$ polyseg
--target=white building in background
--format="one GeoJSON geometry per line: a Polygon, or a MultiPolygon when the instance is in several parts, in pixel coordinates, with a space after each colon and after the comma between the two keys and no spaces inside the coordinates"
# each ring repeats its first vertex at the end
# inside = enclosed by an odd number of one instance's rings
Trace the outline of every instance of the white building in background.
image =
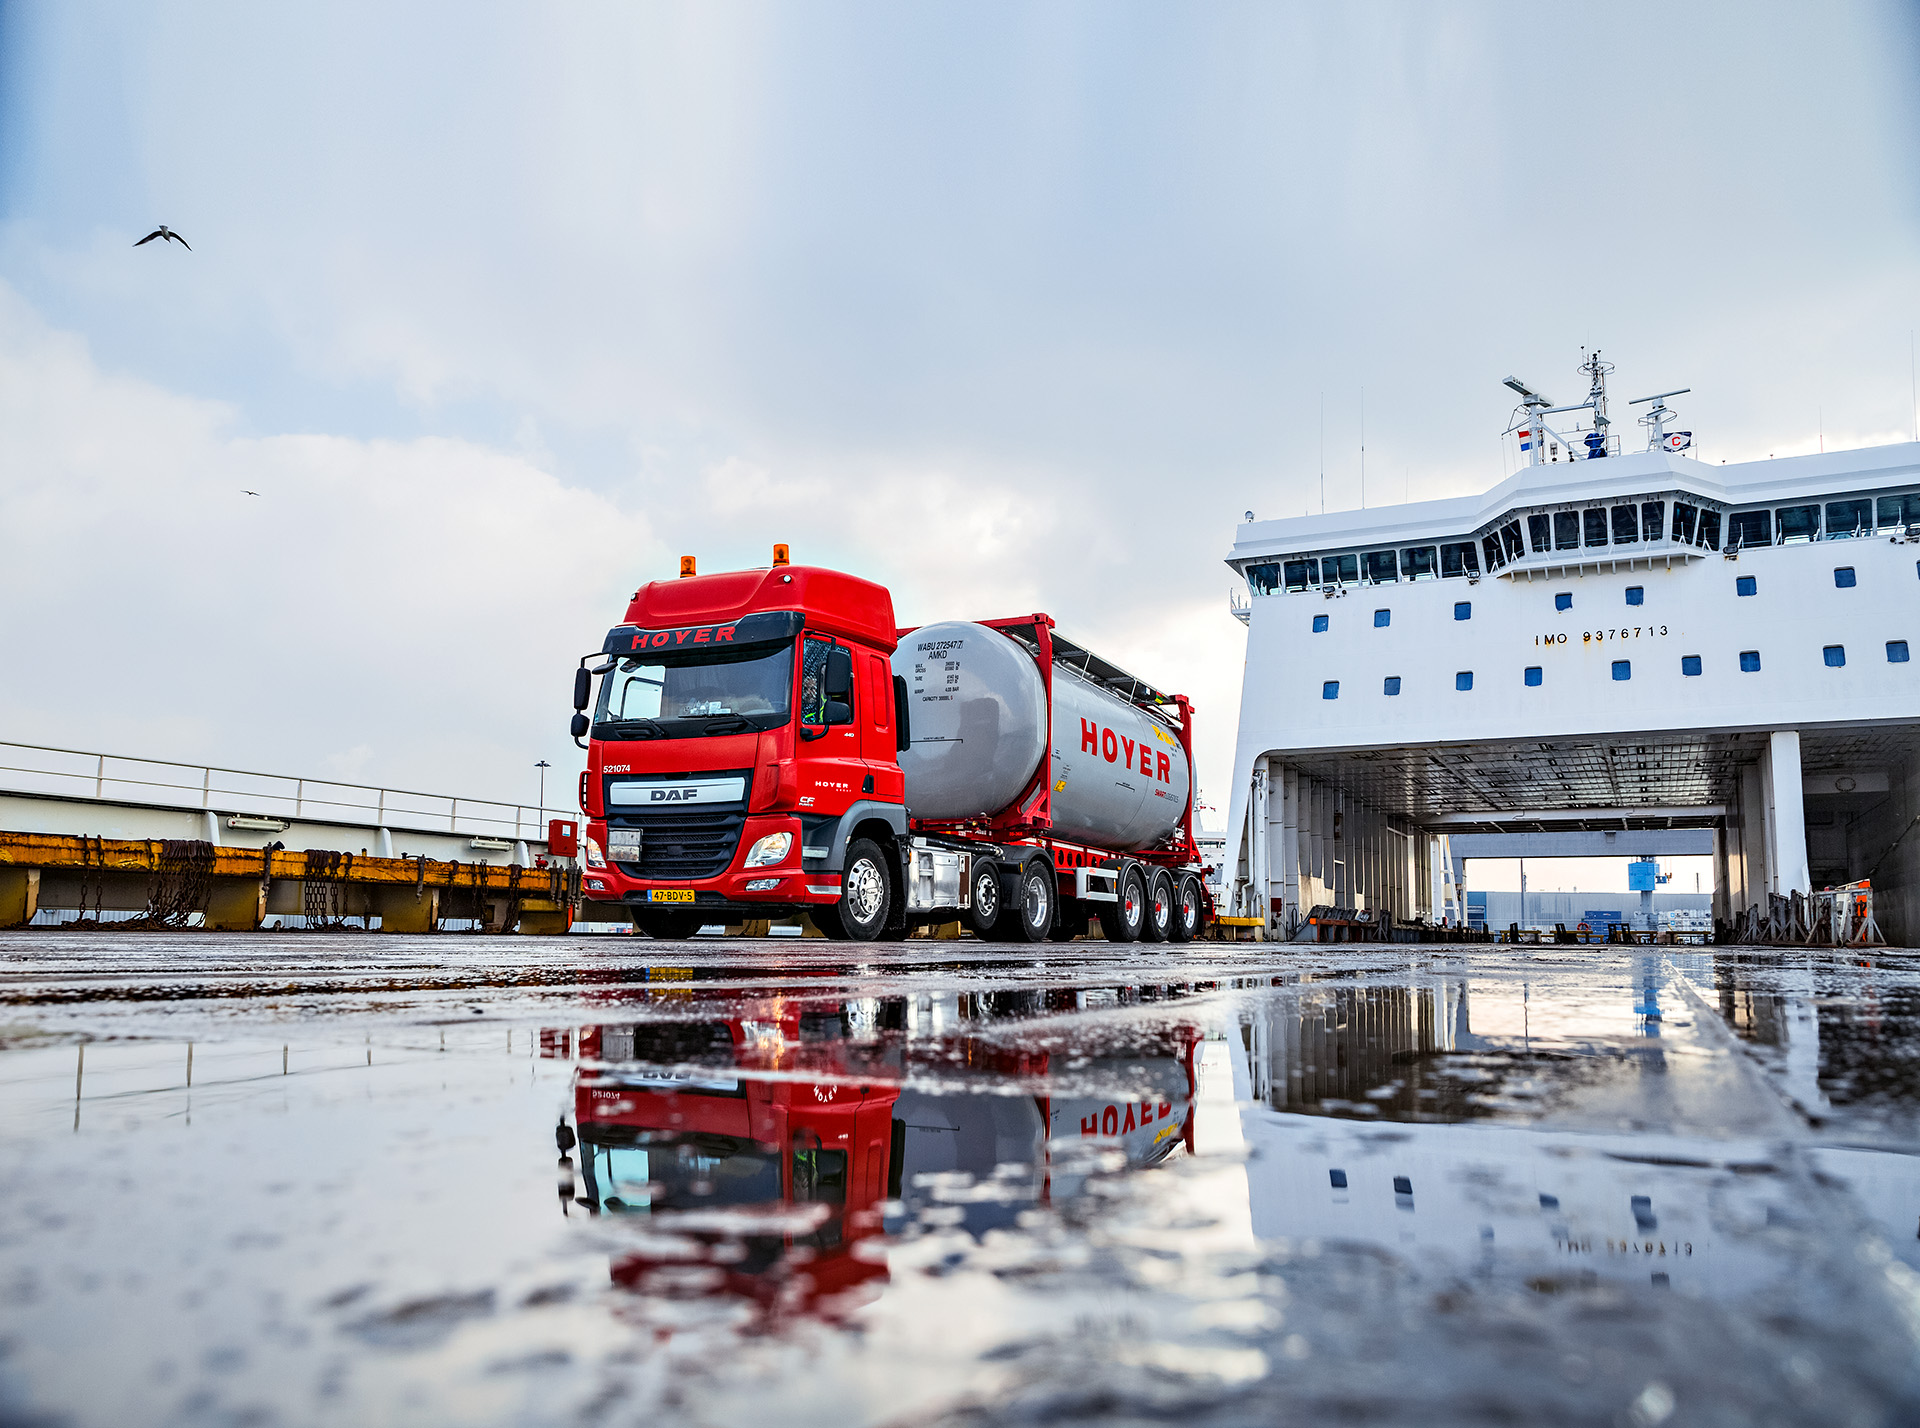
{"type": "Polygon", "coordinates": [[[1767,896],[1873,877],[1880,925],[1891,941],[1920,941],[1920,829],[1909,835],[1920,806],[1920,602],[1920,443],[1728,465],[1694,461],[1662,400],[1650,399],[1648,450],[1622,455],[1606,421],[1605,366],[1594,362],[1588,401],[1562,409],[1510,379],[1525,400],[1515,426],[1532,463],[1484,495],[1241,525],[1228,563],[1247,580],[1248,647],[1228,834],[1229,910],[1285,930],[1316,904],[1438,918],[1446,834],[1619,832],[1621,855],[1642,851],[1627,834],[1713,829],[1717,915],[1726,921],[1767,896]],[[1552,428],[1561,410],[1599,418],[1571,442],[1552,428]]]}

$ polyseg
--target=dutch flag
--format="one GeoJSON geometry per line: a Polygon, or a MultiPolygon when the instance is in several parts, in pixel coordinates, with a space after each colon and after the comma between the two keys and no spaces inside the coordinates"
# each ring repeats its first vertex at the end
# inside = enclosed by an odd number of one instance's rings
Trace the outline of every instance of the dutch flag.
{"type": "Polygon", "coordinates": [[[1520,449],[1523,451],[1529,451],[1532,446],[1531,433],[1529,429],[1521,429],[1518,433],[1520,441],[1520,449]]]}

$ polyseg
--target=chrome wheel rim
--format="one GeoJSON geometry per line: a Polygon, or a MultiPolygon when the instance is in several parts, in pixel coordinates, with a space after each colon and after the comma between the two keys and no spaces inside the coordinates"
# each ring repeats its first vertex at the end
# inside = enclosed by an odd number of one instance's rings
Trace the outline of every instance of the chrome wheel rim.
{"type": "Polygon", "coordinates": [[[1027,880],[1024,886],[1024,904],[1027,921],[1030,926],[1040,926],[1047,909],[1047,890],[1042,879],[1035,877],[1027,880]]]}
{"type": "Polygon", "coordinates": [[[997,882],[990,873],[977,879],[973,899],[975,912],[982,919],[991,921],[997,912],[998,887],[997,882]]]}
{"type": "Polygon", "coordinates": [[[843,897],[847,907],[857,921],[864,924],[874,919],[880,909],[884,896],[884,886],[879,869],[870,860],[862,859],[856,863],[846,876],[843,897]]]}

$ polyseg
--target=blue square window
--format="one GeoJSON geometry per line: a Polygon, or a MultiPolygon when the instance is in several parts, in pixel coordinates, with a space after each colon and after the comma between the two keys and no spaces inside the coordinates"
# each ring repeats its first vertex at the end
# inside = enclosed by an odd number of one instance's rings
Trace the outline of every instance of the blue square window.
{"type": "Polygon", "coordinates": [[[1854,588],[1857,584],[1856,569],[1852,567],[1838,567],[1833,571],[1835,588],[1854,588]]]}
{"type": "Polygon", "coordinates": [[[1323,682],[1323,700],[1333,700],[1338,698],[1339,690],[1339,680],[1323,682]]]}
{"type": "Polygon", "coordinates": [[[1832,645],[1823,648],[1823,661],[1826,666],[1834,668],[1843,667],[1846,662],[1844,646],[1840,645],[1832,645]]]}
{"type": "Polygon", "coordinates": [[[1754,596],[1757,592],[1757,581],[1755,576],[1738,576],[1736,582],[1736,590],[1738,596],[1754,596]]]}
{"type": "Polygon", "coordinates": [[[1473,673],[1469,671],[1456,672],[1456,691],[1470,691],[1473,686],[1473,673]]]}
{"type": "Polygon", "coordinates": [[[1907,641],[1903,640],[1888,641],[1886,645],[1887,658],[1889,662],[1898,663],[1909,662],[1909,650],[1907,641]]]}
{"type": "Polygon", "coordinates": [[[1560,611],[1566,611],[1572,608],[1573,597],[1569,591],[1555,594],[1555,610],[1560,611]]]}
{"type": "Polygon", "coordinates": [[[1537,687],[1543,684],[1543,672],[1542,667],[1535,666],[1524,669],[1524,682],[1527,687],[1537,687]]]}
{"type": "Polygon", "coordinates": [[[1760,655],[1758,651],[1742,651],[1739,656],[1740,669],[1744,672],[1758,672],[1761,667],[1760,655]]]}
{"type": "Polygon", "coordinates": [[[1611,671],[1611,677],[1616,682],[1629,680],[1631,676],[1631,665],[1629,660],[1617,660],[1612,662],[1611,671]]]}
{"type": "Polygon", "coordinates": [[[1385,696],[1398,696],[1401,691],[1401,676],[1389,676],[1384,678],[1383,691],[1385,696]]]}
{"type": "Polygon", "coordinates": [[[1329,627],[1329,616],[1321,614],[1313,616],[1312,623],[1312,632],[1317,633],[1327,632],[1329,627]]]}
{"type": "Polygon", "coordinates": [[[1374,628],[1386,627],[1390,625],[1391,614],[1390,609],[1379,609],[1374,612],[1373,619],[1374,628]]]}
{"type": "Polygon", "coordinates": [[[1697,655],[1684,655],[1682,659],[1682,671],[1684,676],[1699,676],[1702,672],[1702,664],[1701,657],[1697,655]]]}
{"type": "Polygon", "coordinates": [[[1626,604],[1630,606],[1640,606],[1644,604],[1644,587],[1638,586],[1627,587],[1625,594],[1626,604]]]}
{"type": "Polygon", "coordinates": [[[1457,622],[1471,619],[1471,602],[1462,601],[1454,604],[1454,618],[1457,622]]]}

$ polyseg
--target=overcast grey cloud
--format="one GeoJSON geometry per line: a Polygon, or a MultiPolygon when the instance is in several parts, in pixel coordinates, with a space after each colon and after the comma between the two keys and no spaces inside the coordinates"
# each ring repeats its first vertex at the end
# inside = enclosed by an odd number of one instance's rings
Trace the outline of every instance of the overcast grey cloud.
{"type": "Polygon", "coordinates": [[[1582,344],[1602,346],[1633,393],[1692,385],[1683,412],[1709,460],[1902,438],[1913,430],[1908,334],[1920,323],[1920,29],[1913,4],[1490,5],[41,5],[0,3],[0,595],[34,617],[0,684],[0,736],[517,795],[534,758],[564,763],[565,672],[634,588],[689,551],[708,569],[764,561],[771,541],[891,583],[904,620],[1051,610],[1076,636],[1202,704],[1203,782],[1223,803],[1242,656],[1220,559],[1242,510],[1276,516],[1318,505],[1322,400],[1329,506],[1357,505],[1363,389],[1369,504],[1483,489],[1508,471],[1506,374],[1571,393],[1582,344]],[[97,698],[103,632],[141,628],[111,653],[111,694],[97,698]],[[195,244],[129,246],[161,221],[195,244]]]}

